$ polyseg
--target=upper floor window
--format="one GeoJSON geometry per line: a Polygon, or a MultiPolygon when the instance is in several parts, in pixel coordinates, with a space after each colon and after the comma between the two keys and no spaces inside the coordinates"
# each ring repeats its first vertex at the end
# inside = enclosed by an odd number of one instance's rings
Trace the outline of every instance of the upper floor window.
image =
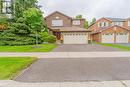
{"type": "Polygon", "coordinates": [[[73,25],[80,25],[80,20],[73,20],[73,25]]]}
{"type": "Polygon", "coordinates": [[[98,27],[107,27],[108,26],[108,22],[99,22],[98,25],[98,27]]]}
{"type": "Polygon", "coordinates": [[[128,21],[128,25],[130,28],[130,21],[128,21]]]}
{"type": "Polygon", "coordinates": [[[113,25],[123,26],[123,22],[113,22],[113,25]]]}
{"type": "Polygon", "coordinates": [[[52,20],[52,26],[58,27],[59,26],[63,26],[63,20],[52,20]]]}
{"type": "Polygon", "coordinates": [[[12,13],[11,8],[11,0],[4,0],[6,1],[1,1],[2,4],[0,4],[1,6],[0,7],[2,7],[1,12],[1,13],[6,14],[11,14],[12,13]]]}

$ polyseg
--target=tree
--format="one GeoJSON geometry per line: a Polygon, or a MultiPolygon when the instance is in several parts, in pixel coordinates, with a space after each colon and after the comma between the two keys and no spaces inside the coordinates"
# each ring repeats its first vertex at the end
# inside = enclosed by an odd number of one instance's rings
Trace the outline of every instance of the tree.
{"type": "Polygon", "coordinates": [[[96,18],[93,18],[90,24],[92,24],[96,22],[96,18]]]}
{"type": "Polygon", "coordinates": [[[76,18],[83,18],[83,16],[81,15],[77,15],[76,18]]]}
{"type": "Polygon", "coordinates": [[[35,8],[29,8],[28,10],[24,11],[23,16],[26,20],[27,25],[32,29],[33,29],[34,33],[35,31],[36,39],[36,44],[38,44],[38,32],[41,32],[43,24],[43,17],[42,13],[39,9],[35,8]]]}
{"type": "Polygon", "coordinates": [[[36,0],[15,0],[15,4],[14,2],[15,6],[14,7],[15,13],[16,14],[14,14],[16,19],[20,17],[22,17],[24,11],[28,9],[29,8],[37,8],[36,2],[37,3],[39,1],[36,0]]]}
{"type": "MultiPolygon", "coordinates": [[[[85,28],[87,29],[89,25],[87,20],[85,18],[84,27],[85,28]]],[[[76,18],[82,19],[84,17],[81,15],[77,15],[76,18]]]]}
{"type": "Polygon", "coordinates": [[[86,30],[89,26],[88,20],[87,22],[85,19],[84,28],[86,28],[86,30]]]}

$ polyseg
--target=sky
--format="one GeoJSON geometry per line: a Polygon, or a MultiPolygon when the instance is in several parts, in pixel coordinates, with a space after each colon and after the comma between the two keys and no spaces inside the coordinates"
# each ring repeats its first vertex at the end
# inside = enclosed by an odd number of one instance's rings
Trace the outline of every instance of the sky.
{"type": "Polygon", "coordinates": [[[77,15],[81,15],[79,14],[83,15],[83,17],[90,21],[94,16],[97,20],[98,19],[102,17],[107,17],[122,18],[126,18],[130,17],[130,0],[39,0],[39,4],[42,6],[41,10],[43,11],[45,16],[46,16],[55,11],[59,11],[71,17],[75,17],[77,15]]]}

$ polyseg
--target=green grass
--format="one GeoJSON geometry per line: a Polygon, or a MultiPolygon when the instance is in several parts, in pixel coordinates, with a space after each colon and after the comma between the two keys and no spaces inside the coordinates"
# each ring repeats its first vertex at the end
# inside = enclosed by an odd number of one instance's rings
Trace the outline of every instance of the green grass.
{"type": "Polygon", "coordinates": [[[38,59],[36,58],[23,57],[25,58],[19,57],[0,57],[0,80],[10,80],[14,78],[20,71],[26,68],[30,65],[35,61],[38,59]]]}
{"type": "Polygon", "coordinates": [[[55,48],[56,46],[56,44],[40,44],[42,45],[37,45],[40,47],[35,47],[35,45],[31,45],[21,46],[0,46],[0,52],[48,52],[55,48]]]}
{"type": "Polygon", "coordinates": [[[130,51],[130,47],[121,45],[115,44],[106,44],[100,43],[100,45],[112,47],[121,49],[125,51],[130,51]]]}

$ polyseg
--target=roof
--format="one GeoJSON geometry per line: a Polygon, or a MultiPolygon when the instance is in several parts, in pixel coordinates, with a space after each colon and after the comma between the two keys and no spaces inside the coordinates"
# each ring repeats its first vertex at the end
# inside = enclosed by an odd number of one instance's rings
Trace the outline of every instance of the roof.
{"type": "Polygon", "coordinates": [[[56,13],[58,13],[67,17],[72,19],[72,18],[58,11],[56,11],[52,13],[45,17],[45,19],[56,13]]]}
{"type": "MultiPolygon", "coordinates": [[[[127,20],[123,18],[114,18],[102,17],[110,21],[115,22],[125,22],[127,20]]],[[[102,19],[101,17],[100,19],[95,22],[91,24],[90,24],[89,28],[90,27],[96,23],[98,21],[102,19]]]]}
{"type": "Polygon", "coordinates": [[[99,33],[110,28],[115,27],[119,27],[123,29],[129,30],[130,32],[130,29],[123,27],[115,25],[113,26],[105,27],[93,32],[90,34],[94,34],[99,33]]]}
{"type": "Polygon", "coordinates": [[[49,28],[52,30],[59,30],[61,32],[90,32],[92,31],[84,28],[74,27],[75,26],[71,27],[61,27],[49,28]]]}
{"type": "Polygon", "coordinates": [[[85,18],[71,18],[74,20],[85,20],[85,18]]]}
{"type": "Polygon", "coordinates": [[[123,22],[127,19],[122,18],[106,18],[114,22],[123,22]]]}

